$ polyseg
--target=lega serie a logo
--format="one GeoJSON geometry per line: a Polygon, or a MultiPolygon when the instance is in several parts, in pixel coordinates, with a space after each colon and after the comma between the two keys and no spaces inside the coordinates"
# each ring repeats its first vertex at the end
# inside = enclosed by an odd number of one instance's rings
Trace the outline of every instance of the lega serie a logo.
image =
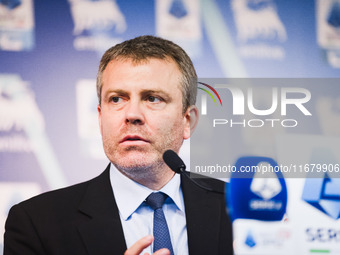
{"type": "MultiPolygon", "coordinates": [[[[302,199],[309,204],[318,210],[332,218],[332,219],[337,220],[340,218],[340,181],[339,174],[331,171],[326,171],[319,174],[306,179],[302,195],[302,199]]],[[[317,148],[312,151],[311,158],[317,160],[326,164],[330,166],[338,164],[335,156],[332,151],[332,150],[324,148],[317,148]]]]}
{"type": "MultiPolygon", "coordinates": [[[[311,176],[309,179],[307,175],[304,187],[302,197],[303,200],[318,210],[332,218],[332,219],[337,220],[340,218],[340,182],[339,173],[334,171],[325,171],[317,174],[317,176],[311,176]]],[[[326,165],[331,166],[338,165],[338,162],[332,150],[324,148],[316,148],[312,151],[311,158],[317,162],[322,162],[326,165]]]]}
{"type": "Polygon", "coordinates": [[[317,178],[307,179],[305,183],[304,191],[303,192],[302,199],[317,209],[335,220],[340,218],[340,178],[333,178],[329,177],[327,173],[326,173],[323,178],[317,178]]]}

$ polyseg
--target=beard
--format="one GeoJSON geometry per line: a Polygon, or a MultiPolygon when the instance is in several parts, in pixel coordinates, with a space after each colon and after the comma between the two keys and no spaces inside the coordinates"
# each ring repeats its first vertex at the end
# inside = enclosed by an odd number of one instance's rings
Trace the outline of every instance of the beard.
{"type": "Polygon", "coordinates": [[[118,170],[126,176],[133,180],[135,180],[139,182],[138,180],[150,180],[150,181],[156,177],[162,175],[162,172],[164,168],[165,164],[162,160],[158,160],[154,162],[151,165],[149,162],[145,162],[138,160],[137,160],[131,164],[120,164],[120,162],[117,162],[113,163],[118,170]]]}
{"type": "Polygon", "coordinates": [[[178,123],[169,127],[163,128],[161,132],[152,133],[148,131],[146,127],[134,125],[126,126],[118,131],[117,133],[105,132],[102,137],[104,149],[105,153],[114,166],[122,173],[129,178],[138,182],[154,182],[173,172],[166,165],[163,160],[163,154],[166,150],[171,149],[178,152],[183,142],[183,127],[178,123]],[[136,134],[149,142],[144,145],[138,146],[133,144],[125,146],[118,142],[127,134],[136,134]]]}
{"type": "Polygon", "coordinates": [[[114,166],[123,174],[129,178],[138,182],[147,181],[153,182],[158,179],[162,179],[170,170],[166,165],[163,160],[163,153],[168,149],[178,151],[182,143],[175,145],[174,141],[167,138],[160,144],[154,145],[156,144],[151,145],[146,148],[138,146],[130,146],[123,148],[117,146],[113,146],[111,138],[103,138],[104,150],[107,156],[114,166]]]}

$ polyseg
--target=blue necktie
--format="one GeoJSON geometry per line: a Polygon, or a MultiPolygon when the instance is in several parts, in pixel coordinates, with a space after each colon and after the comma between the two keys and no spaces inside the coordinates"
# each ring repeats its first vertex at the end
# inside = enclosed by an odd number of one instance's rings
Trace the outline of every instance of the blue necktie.
{"type": "Polygon", "coordinates": [[[151,193],[146,199],[146,202],[154,211],[153,227],[154,243],[154,252],[162,248],[166,248],[169,249],[171,255],[175,255],[174,254],[171,242],[169,231],[163,210],[162,209],[164,202],[167,197],[167,195],[161,192],[151,193]]]}

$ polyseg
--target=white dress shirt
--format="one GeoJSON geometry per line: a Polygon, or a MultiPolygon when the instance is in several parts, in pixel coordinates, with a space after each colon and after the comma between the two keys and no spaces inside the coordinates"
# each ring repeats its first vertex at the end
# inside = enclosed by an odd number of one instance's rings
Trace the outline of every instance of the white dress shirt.
{"type": "MultiPolygon", "coordinates": [[[[147,235],[153,235],[153,215],[154,211],[143,201],[154,191],[130,179],[117,170],[115,166],[111,163],[110,172],[110,179],[113,191],[118,208],[126,243],[128,248],[141,238],[147,235]]],[[[164,205],[163,204],[163,209],[168,226],[174,254],[183,255],[188,254],[187,232],[183,194],[180,184],[180,175],[176,174],[174,176],[160,191],[168,195],[164,205]]],[[[145,249],[142,254],[145,252],[152,254],[153,250],[153,244],[145,249]]]]}

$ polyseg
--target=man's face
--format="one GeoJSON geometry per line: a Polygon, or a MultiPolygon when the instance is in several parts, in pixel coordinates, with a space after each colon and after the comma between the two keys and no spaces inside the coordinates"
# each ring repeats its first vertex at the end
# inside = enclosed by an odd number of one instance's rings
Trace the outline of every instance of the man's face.
{"type": "Polygon", "coordinates": [[[163,164],[162,155],[166,149],[171,149],[178,152],[184,140],[190,137],[190,121],[189,112],[183,113],[181,85],[181,74],[176,64],[171,60],[148,59],[148,61],[137,64],[128,59],[111,61],[103,72],[103,83],[101,101],[101,106],[98,106],[100,128],[105,152],[111,162],[115,164],[118,169],[131,172],[149,168],[156,168],[163,164]]]}

